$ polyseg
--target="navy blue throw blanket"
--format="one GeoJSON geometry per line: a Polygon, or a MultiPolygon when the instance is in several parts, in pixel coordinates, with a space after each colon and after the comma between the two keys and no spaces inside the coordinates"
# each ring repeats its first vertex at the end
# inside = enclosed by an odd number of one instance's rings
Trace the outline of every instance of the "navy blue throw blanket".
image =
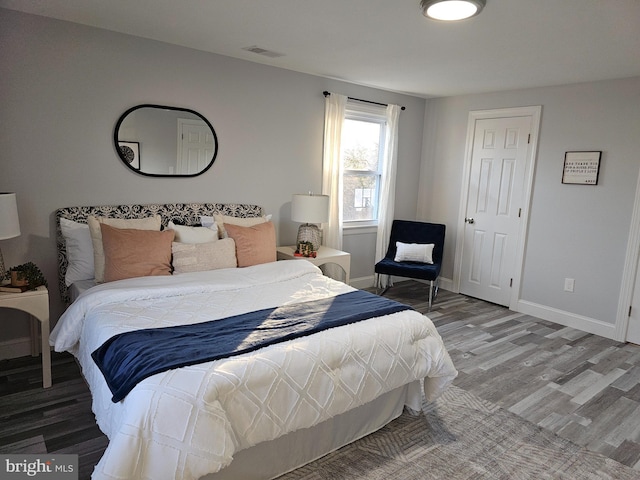
{"type": "Polygon", "coordinates": [[[115,335],[92,353],[92,357],[102,372],[113,395],[112,399],[114,403],[121,400],[142,380],[150,376],[167,370],[242,354],[270,345],[313,334],[327,329],[405,310],[412,307],[360,290],[328,298],[256,311],[202,323],[138,330],[115,335]]]}

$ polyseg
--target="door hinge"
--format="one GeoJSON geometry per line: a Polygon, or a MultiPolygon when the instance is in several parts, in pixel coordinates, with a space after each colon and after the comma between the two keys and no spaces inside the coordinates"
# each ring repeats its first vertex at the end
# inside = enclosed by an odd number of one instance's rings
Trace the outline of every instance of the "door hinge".
{"type": "Polygon", "coordinates": [[[632,311],[632,306],[630,306],[629,309],[628,315],[630,318],[632,311]]]}
{"type": "Polygon", "coordinates": [[[528,134],[528,142],[526,143],[530,144],[531,136],[531,134],[528,134]]]}
{"type": "Polygon", "coordinates": [[[510,281],[510,287],[514,286],[513,285],[513,278],[511,278],[510,281]]]}
{"type": "Polygon", "coordinates": [[[518,218],[519,218],[521,217],[521,213],[522,209],[520,208],[519,207],[518,214],[518,218]]]}

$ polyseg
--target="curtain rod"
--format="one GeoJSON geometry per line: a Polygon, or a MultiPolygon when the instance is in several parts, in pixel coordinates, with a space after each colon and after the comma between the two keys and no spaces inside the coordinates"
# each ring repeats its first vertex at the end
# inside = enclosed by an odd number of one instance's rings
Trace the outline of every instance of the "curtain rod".
{"type": "MultiPolygon", "coordinates": [[[[383,106],[388,106],[388,104],[376,102],[374,101],[365,100],[357,98],[352,97],[348,97],[349,100],[353,100],[366,103],[378,105],[383,106]]],[[[323,95],[326,97],[332,94],[330,93],[332,92],[327,91],[323,91],[323,95]]],[[[401,106],[401,110],[405,110],[406,108],[407,107],[401,106]]]]}

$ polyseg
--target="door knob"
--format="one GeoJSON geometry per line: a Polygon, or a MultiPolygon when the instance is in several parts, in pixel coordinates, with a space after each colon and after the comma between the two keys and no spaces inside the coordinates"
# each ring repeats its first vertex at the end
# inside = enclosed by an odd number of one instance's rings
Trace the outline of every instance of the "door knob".
{"type": "Polygon", "coordinates": [[[465,222],[470,224],[474,224],[475,222],[476,221],[472,218],[465,218],[465,222]]]}

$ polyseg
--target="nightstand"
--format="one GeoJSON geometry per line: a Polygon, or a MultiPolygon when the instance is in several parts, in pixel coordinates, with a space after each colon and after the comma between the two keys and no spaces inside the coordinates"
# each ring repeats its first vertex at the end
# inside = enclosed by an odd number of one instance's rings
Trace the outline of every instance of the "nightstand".
{"type": "Polygon", "coordinates": [[[306,260],[317,266],[320,266],[329,263],[333,263],[339,265],[345,273],[345,283],[349,284],[350,274],[350,253],[334,249],[324,246],[320,246],[316,254],[316,257],[308,257],[296,256],[294,255],[296,248],[295,246],[282,246],[277,248],[277,260],[284,260],[297,259],[306,260]]]}
{"type": "MultiPolygon", "coordinates": [[[[16,293],[0,292],[0,307],[14,309],[24,311],[40,322],[41,328],[41,345],[43,378],[43,387],[47,388],[52,385],[51,364],[51,358],[49,342],[49,300],[48,291],[45,286],[41,286],[36,289],[20,293],[16,293]]],[[[33,356],[37,356],[39,351],[37,339],[38,335],[37,326],[34,328],[35,321],[32,319],[31,341],[31,352],[33,356]]]]}

